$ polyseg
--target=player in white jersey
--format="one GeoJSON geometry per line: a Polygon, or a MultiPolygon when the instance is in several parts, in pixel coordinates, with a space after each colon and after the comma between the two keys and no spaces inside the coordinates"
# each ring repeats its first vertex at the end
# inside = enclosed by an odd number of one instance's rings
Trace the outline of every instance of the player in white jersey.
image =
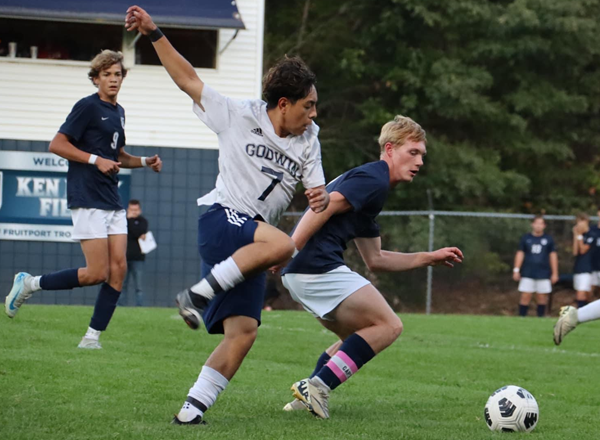
{"type": "Polygon", "coordinates": [[[176,84],[193,99],[193,110],[205,124],[218,135],[220,151],[219,172],[215,191],[199,200],[199,204],[212,204],[208,212],[200,217],[198,241],[204,279],[176,296],[180,314],[192,329],[198,329],[201,316],[209,333],[224,333],[225,337],[206,362],[182,409],[172,422],[178,424],[202,424],[204,412],[213,404],[238,369],[256,338],[264,294],[266,269],[287,260],[294,254],[295,246],[291,238],[274,226],[291,200],[298,181],[305,186],[310,208],[317,212],[323,211],[329,203],[321,162],[318,129],[315,123],[317,96],[315,76],[299,58],[286,58],[273,67],[265,77],[263,91],[266,101],[256,100],[240,101],[224,97],[201,81],[193,67],[177,52],[143,9],[133,6],[128,9],[125,26],[129,30],[138,30],[149,37],[163,65],[176,84]]]}

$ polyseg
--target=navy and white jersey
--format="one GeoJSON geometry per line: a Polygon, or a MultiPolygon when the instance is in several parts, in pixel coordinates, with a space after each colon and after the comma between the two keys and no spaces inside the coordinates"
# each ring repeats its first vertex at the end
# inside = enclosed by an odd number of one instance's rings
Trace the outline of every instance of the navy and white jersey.
{"type": "MultiPolygon", "coordinates": [[[[72,144],[79,149],[106,159],[117,161],[120,149],[125,145],[125,115],[123,107],[102,101],[97,93],[79,100],[58,131],[68,136],[72,144]]],[[[93,208],[105,210],[118,210],[123,209],[118,192],[118,177],[114,175],[106,176],[95,165],[70,161],[67,177],[67,199],[69,208],[93,208]]]]}
{"type": "Polygon", "coordinates": [[[585,273],[589,273],[593,272],[592,264],[593,248],[595,237],[592,230],[591,230],[583,234],[583,243],[590,246],[590,249],[584,254],[579,254],[575,257],[575,261],[573,273],[576,274],[585,273]]]}
{"type": "Polygon", "coordinates": [[[347,243],[357,237],[372,238],[380,236],[379,227],[375,219],[381,211],[386,200],[390,189],[389,167],[385,161],[376,161],[354,168],[343,174],[327,185],[328,193],[338,192],[344,196],[353,209],[349,212],[333,216],[328,221],[307,243],[299,253],[281,273],[321,274],[325,273],[344,265],[343,253],[347,247],[347,243]]]}
{"type": "Polygon", "coordinates": [[[298,182],[302,182],[305,188],[309,189],[326,184],[322,166],[320,144],[318,138],[319,127],[313,122],[302,135],[281,138],[275,132],[266,110],[266,103],[261,100],[238,100],[227,98],[205,84],[201,96],[202,109],[197,103],[193,103],[193,109],[198,118],[217,134],[219,143],[219,173],[214,191],[197,200],[199,205],[210,205],[217,203],[255,218],[260,217],[268,223],[276,225],[292,200],[298,182]]]}
{"type": "Polygon", "coordinates": [[[524,252],[525,256],[520,272],[522,277],[534,279],[548,279],[551,277],[550,254],[555,251],[555,246],[552,237],[547,234],[540,236],[536,236],[531,233],[527,233],[522,236],[519,246],[519,250],[524,252]]]}
{"type": "Polygon", "coordinates": [[[591,249],[590,250],[592,253],[592,271],[600,271],[600,228],[596,225],[590,225],[590,234],[594,237],[594,241],[591,249]]]}

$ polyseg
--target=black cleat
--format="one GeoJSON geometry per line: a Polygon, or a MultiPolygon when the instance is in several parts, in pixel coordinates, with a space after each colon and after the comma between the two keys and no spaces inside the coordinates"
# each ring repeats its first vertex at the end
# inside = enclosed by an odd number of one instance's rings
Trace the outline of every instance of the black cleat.
{"type": "Polygon", "coordinates": [[[192,420],[188,422],[184,422],[179,420],[176,414],[171,422],[171,424],[178,425],[205,425],[207,424],[202,418],[199,414],[192,420]]]}
{"type": "Polygon", "coordinates": [[[208,299],[200,295],[193,293],[190,289],[186,289],[177,294],[176,299],[176,303],[179,309],[179,313],[187,324],[192,330],[196,330],[200,327],[202,314],[209,302],[208,299]]]}

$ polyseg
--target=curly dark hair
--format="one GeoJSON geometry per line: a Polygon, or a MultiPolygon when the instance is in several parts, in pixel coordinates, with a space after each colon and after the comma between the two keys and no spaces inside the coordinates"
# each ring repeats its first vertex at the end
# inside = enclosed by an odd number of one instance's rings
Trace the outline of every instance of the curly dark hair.
{"type": "Polygon", "coordinates": [[[271,109],[277,106],[280,98],[284,97],[289,99],[293,104],[300,99],[304,98],[310,93],[311,89],[317,82],[316,76],[308,67],[301,58],[296,56],[290,58],[286,55],[270,68],[263,80],[263,94],[267,104],[267,108],[271,109]]]}

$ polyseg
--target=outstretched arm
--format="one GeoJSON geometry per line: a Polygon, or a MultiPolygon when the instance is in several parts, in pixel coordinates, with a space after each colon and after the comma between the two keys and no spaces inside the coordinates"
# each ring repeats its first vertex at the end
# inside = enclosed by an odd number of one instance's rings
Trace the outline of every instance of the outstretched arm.
{"type": "MultiPolygon", "coordinates": [[[[192,65],[174,48],[165,36],[164,36],[152,43],[162,64],[178,87],[187,94],[199,105],[204,84],[198,76],[192,65]]],[[[133,31],[137,30],[144,35],[147,36],[157,29],[150,15],[143,9],[138,6],[132,6],[128,8],[125,20],[125,26],[128,31],[133,31]]]]}
{"type": "Polygon", "coordinates": [[[395,272],[404,271],[427,266],[446,265],[444,266],[453,267],[455,263],[461,263],[463,259],[463,255],[459,248],[453,247],[443,248],[433,252],[405,253],[387,251],[381,249],[381,237],[373,238],[357,238],[354,240],[363,259],[369,270],[374,272],[378,271],[395,272]]]}

